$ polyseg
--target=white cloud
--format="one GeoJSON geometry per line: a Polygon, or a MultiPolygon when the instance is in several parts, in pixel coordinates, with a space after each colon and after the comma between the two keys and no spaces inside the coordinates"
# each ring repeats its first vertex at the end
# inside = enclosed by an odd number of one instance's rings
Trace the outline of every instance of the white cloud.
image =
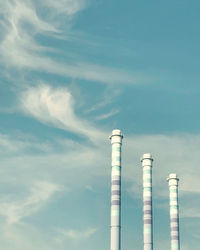
{"type": "Polygon", "coordinates": [[[20,250],[24,249],[29,250],[41,249],[46,250],[53,250],[57,249],[64,250],[62,247],[57,245],[56,239],[55,239],[51,235],[51,237],[44,232],[38,228],[33,226],[29,224],[24,223],[20,223],[8,225],[0,225],[0,234],[1,248],[5,250],[20,250]]]}
{"type": "Polygon", "coordinates": [[[34,36],[39,33],[46,34],[50,32],[57,32],[57,30],[52,24],[47,22],[43,20],[37,15],[36,10],[34,4],[30,1],[13,1],[1,3],[4,7],[4,30],[1,44],[0,45],[0,50],[1,60],[9,65],[13,65],[20,68],[26,65],[28,66],[30,63],[36,64],[34,59],[37,59],[37,53],[45,50],[45,48],[41,46],[35,41],[34,36]],[[29,60],[33,60],[32,62],[29,60]]]}
{"type": "Polygon", "coordinates": [[[62,25],[63,19],[58,15],[65,14],[65,26],[70,38],[71,23],[70,21],[74,15],[82,9],[85,5],[85,1],[79,0],[73,0],[53,1],[49,0],[43,1],[16,1],[14,0],[10,2],[1,1],[3,18],[1,22],[2,32],[2,36],[0,44],[0,53],[2,66],[3,65],[11,66],[11,69],[30,69],[35,71],[44,72],[75,78],[106,83],[126,83],[133,84],[149,82],[150,79],[143,76],[143,75],[130,72],[126,72],[120,69],[110,68],[81,60],[77,58],[71,62],[60,63],[45,53],[50,50],[56,52],[57,48],[50,48],[42,45],[38,42],[37,35],[42,33],[42,36],[54,36],[62,33],[60,29],[62,25]],[[47,13],[46,16],[39,15],[42,5],[47,13]]]}
{"type": "Polygon", "coordinates": [[[58,14],[63,13],[70,16],[73,15],[78,12],[83,8],[85,7],[86,1],[84,0],[61,0],[57,1],[51,0],[37,0],[38,3],[49,9],[49,11],[53,12],[54,14],[51,15],[55,16],[55,12],[58,16],[58,14]]]}
{"type": "Polygon", "coordinates": [[[18,222],[25,217],[29,216],[36,212],[53,196],[55,192],[59,191],[62,189],[60,187],[54,184],[44,181],[43,182],[39,181],[40,182],[36,182],[34,186],[32,187],[30,195],[23,201],[21,202],[18,201],[14,202],[0,202],[0,214],[4,215],[6,218],[8,224],[12,224],[18,222]]]}
{"type": "Polygon", "coordinates": [[[37,182],[38,178],[38,173],[48,182],[58,183],[64,186],[67,184],[70,188],[77,188],[88,185],[92,186],[93,182],[96,178],[93,176],[103,176],[107,170],[109,174],[109,152],[105,146],[107,143],[109,148],[109,139],[102,137],[106,141],[101,145],[88,145],[84,142],[80,143],[72,140],[61,138],[53,138],[45,142],[40,139],[25,135],[18,136],[17,134],[10,135],[0,135],[0,146],[1,170],[2,181],[0,182],[0,186],[10,194],[10,189],[17,189],[19,195],[24,190],[30,189],[30,184],[37,182]]]}
{"type": "Polygon", "coordinates": [[[114,109],[109,112],[104,114],[102,114],[96,117],[96,120],[104,120],[109,118],[119,113],[120,111],[118,109],[114,109]]]}
{"type": "Polygon", "coordinates": [[[113,104],[113,102],[115,99],[115,98],[119,96],[121,92],[120,89],[121,88],[112,88],[112,86],[107,86],[103,94],[103,98],[101,95],[98,100],[96,100],[95,104],[84,112],[87,113],[95,112],[100,109],[107,106],[108,105],[113,104]]]}
{"type": "Polygon", "coordinates": [[[4,157],[10,154],[14,155],[21,154],[21,153],[26,151],[27,150],[30,152],[34,151],[41,152],[48,152],[50,149],[50,145],[49,145],[46,143],[39,142],[32,136],[27,136],[20,134],[10,135],[4,134],[0,134],[0,156],[3,157],[4,157]]]}
{"type": "Polygon", "coordinates": [[[97,228],[89,228],[85,230],[82,230],[84,231],[69,229],[71,230],[59,230],[61,234],[62,235],[67,237],[73,240],[78,240],[87,239],[91,237],[95,232],[96,234],[97,228]]]}
{"type": "Polygon", "coordinates": [[[45,85],[34,88],[30,88],[21,95],[20,99],[21,105],[21,109],[27,114],[32,116],[40,121],[49,125],[52,125],[56,127],[87,136],[91,140],[95,142],[101,139],[105,135],[102,131],[98,130],[87,121],[83,119],[81,119],[75,114],[74,107],[75,102],[70,92],[66,88],[60,89],[56,89],[46,85],[45,85]]]}

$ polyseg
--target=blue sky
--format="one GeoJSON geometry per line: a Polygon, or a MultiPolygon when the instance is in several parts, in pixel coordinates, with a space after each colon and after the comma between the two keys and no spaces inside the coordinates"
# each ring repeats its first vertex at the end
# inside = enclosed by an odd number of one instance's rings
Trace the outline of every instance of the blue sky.
{"type": "Polygon", "coordinates": [[[110,175],[111,147],[108,137],[112,130],[119,127],[124,133],[123,148],[122,233],[122,242],[123,250],[142,250],[142,173],[140,157],[143,153],[152,152],[154,159],[153,177],[154,231],[154,240],[155,250],[166,250],[170,249],[168,198],[168,187],[166,179],[169,173],[176,172],[180,178],[180,210],[181,242],[182,250],[199,249],[200,219],[199,204],[200,200],[199,167],[200,127],[199,108],[200,104],[199,47],[200,38],[199,31],[200,18],[199,13],[200,5],[199,1],[173,0],[166,1],[112,0],[34,0],[0,0],[0,163],[0,242],[2,250],[65,250],[92,250],[109,249],[110,225],[110,175]]]}

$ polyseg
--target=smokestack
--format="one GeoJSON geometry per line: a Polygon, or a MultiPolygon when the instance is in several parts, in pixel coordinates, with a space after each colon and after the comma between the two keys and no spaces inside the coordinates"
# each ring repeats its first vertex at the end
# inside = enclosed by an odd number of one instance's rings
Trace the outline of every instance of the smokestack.
{"type": "Polygon", "coordinates": [[[143,224],[143,236],[144,246],[144,250],[153,250],[153,233],[152,214],[152,165],[153,159],[151,154],[148,153],[143,155],[141,159],[143,170],[143,224]]]}
{"type": "Polygon", "coordinates": [[[179,231],[179,216],[178,197],[178,185],[179,179],[175,173],[171,173],[167,179],[167,180],[169,184],[169,190],[170,208],[170,222],[171,246],[171,250],[180,250],[179,231]]]}
{"type": "Polygon", "coordinates": [[[110,241],[111,246],[110,250],[121,250],[121,152],[122,140],[123,136],[121,132],[121,131],[116,129],[112,131],[112,135],[110,136],[112,147],[112,160],[111,181],[111,243],[110,241]]]}

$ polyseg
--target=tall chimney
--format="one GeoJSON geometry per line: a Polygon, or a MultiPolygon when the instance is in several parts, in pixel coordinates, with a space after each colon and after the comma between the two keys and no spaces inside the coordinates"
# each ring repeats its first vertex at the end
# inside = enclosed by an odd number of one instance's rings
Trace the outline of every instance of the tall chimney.
{"type": "Polygon", "coordinates": [[[152,213],[152,165],[153,159],[151,154],[147,153],[142,156],[141,160],[143,169],[143,224],[143,236],[144,246],[144,250],[153,250],[153,232],[152,213]]]}
{"type": "Polygon", "coordinates": [[[123,136],[120,130],[117,129],[112,131],[112,135],[110,136],[112,147],[112,160],[111,181],[111,235],[110,250],[121,250],[121,152],[122,140],[123,136]]]}
{"type": "Polygon", "coordinates": [[[171,173],[167,179],[167,180],[169,184],[169,190],[170,208],[170,225],[171,243],[171,250],[180,250],[180,246],[179,227],[179,215],[178,196],[178,185],[179,179],[175,173],[171,173]]]}

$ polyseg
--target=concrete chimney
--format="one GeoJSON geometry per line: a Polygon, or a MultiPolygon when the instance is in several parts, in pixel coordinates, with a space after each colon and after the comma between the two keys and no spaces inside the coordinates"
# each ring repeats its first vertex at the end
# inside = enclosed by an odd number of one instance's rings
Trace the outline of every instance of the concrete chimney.
{"type": "Polygon", "coordinates": [[[179,179],[175,173],[171,173],[167,179],[167,180],[169,184],[169,190],[170,208],[170,225],[171,243],[171,250],[180,250],[180,245],[179,226],[179,215],[178,196],[178,185],[179,179]]]}
{"type": "Polygon", "coordinates": [[[121,152],[122,140],[123,136],[121,132],[121,131],[116,129],[112,131],[112,135],[110,136],[112,147],[112,160],[111,181],[111,235],[110,250],[121,250],[121,152]]]}
{"type": "Polygon", "coordinates": [[[152,165],[153,159],[151,154],[147,153],[142,156],[141,160],[143,169],[143,224],[143,236],[144,246],[144,250],[153,250],[153,232],[152,213],[152,165]]]}

